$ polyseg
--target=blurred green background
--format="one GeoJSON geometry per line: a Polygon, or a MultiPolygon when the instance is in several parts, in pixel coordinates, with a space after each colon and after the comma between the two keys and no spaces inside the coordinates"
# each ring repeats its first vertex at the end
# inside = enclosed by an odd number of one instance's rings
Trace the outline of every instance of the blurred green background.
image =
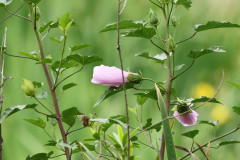
{"type": "MultiPolygon", "coordinates": [[[[86,55],[95,54],[103,58],[103,62],[99,62],[86,66],[84,70],[67,81],[77,83],[77,87],[67,90],[59,100],[61,110],[71,107],[77,107],[82,112],[87,115],[96,113],[98,117],[105,118],[111,116],[125,113],[122,93],[114,96],[103,102],[98,107],[93,109],[92,106],[107,88],[103,86],[91,83],[93,66],[101,64],[120,67],[116,46],[116,32],[99,33],[99,31],[105,27],[105,25],[116,21],[117,0],[113,1],[105,0],[70,0],[66,1],[60,0],[43,0],[39,5],[42,15],[40,22],[54,20],[69,11],[78,26],[70,28],[67,46],[85,43],[90,43],[95,46],[80,51],[80,53],[86,55]]],[[[227,52],[223,54],[213,54],[205,56],[199,59],[192,68],[181,77],[174,82],[174,86],[180,98],[198,97],[202,95],[208,96],[212,96],[216,90],[221,79],[221,75],[223,70],[225,71],[225,81],[217,99],[225,105],[208,104],[196,111],[200,114],[199,120],[219,120],[220,124],[216,129],[216,136],[220,135],[230,130],[239,124],[239,117],[232,110],[232,106],[240,104],[240,91],[230,85],[226,81],[232,81],[240,83],[239,69],[240,67],[240,29],[219,29],[201,32],[192,39],[178,46],[177,51],[177,60],[176,64],[190,64],[192,61],[185,56],[191,50],[199,50],[203,48],[208,48],[212,45],[223,46],[227,52]]],[[[25,110],[10,117],[3,122],[4,156],[6,160],[23,160],[30,154],[34,154],[42,152],[49,152],[52,148],[43,146],[49,139],[42,130],[26,122],[22,119],[36,119],[38,115],[34,112],[30,110],[25,110]]],[[[175,15],[181,22],[177,27],[175,40],[178,41],[188,37],[193,34],[193,26],[196,24],[204,24],[210,20],[227,21],[240,24],[240,0],[193,0],[192,7],[188,10],[182,7],[177,8],[175,15]]],[[[30,60],[20,59],[6,56],[5,63],[5,77],[12,76],[14,80],[5,83],[4,90],[4,109],[13,106],[23,104],[36,103],[33,99],[26,97],[21,90],[20,86],[22,78],[46,83],[44,89],[48,89],[45,77],[41,66],[30,60]]],[[[133,71],[141,70],[144,76],[160,81],[166,80],[166,71],[160,65],[144,59],[140,57],[134,57],[135,53],[148,51],[153,55],[158,54],[159,50],[151,45],[147,40],[139,38],[122,38],[121,42],[123,53],[124,68],[133,71]]],[[[7,52],[18,56],[20,51],[30,52],[38,49],[36,40],[30,23],[18,17],[13,17],[0,24],[0,37],[3,37],[4,27],[8,26],[7,39],[7,52]]],[[[174,133],[175,144],[184,146],[189,148],[191,144],[191,140],[184,137],[180,136],[181,133],[195,129],[201,130],[195,139],[199,144],[203,144],[212,138],[214,131],[213,127],[201,124],[198,124],[192,127],[183,127],[176,121],[173,129],[174,133]]],[[[150,6],[161,18],[161,12],[147,0],[129,0],[127,7],[121,19],[144,20],[148,20],[148,14],[150,6]]],[[[224,159],[233,160],[240,159],[239,148],[239,144],[235,144],[221,147],[217,150],[211,149],[211,159],[224,159]]],[[[60,45],[46,38],[43,42],[43,44],[46,55],[52,55],[54,61],[60,57],[61,45],[60,45]]],[[[152,116],[154,122],[159,121],[161,117],[153,100],[148,100],[144,107],[144,120],[152,116]]],[[[141,150],[136,148],[135,154],[143,159],[154,159],[156,156],[155,151],[146,147],[142,146],[141,150]]],[[[80,140],[89,137],[90,129],[84,129],[71,135],[69,141],[77,139],[80,140]]],[[[133,108],[136,104],[136,98],[132,93],[136,91],[128,91],[129,106],[133,108]]],[[[20,6],[22,2],[16,0],[8,7],[10,11],[14,11],[20,6]]],[[[60,36],[61,32],[58,28],[51,31],[48,37],[53,37],[60,36]]],[[[239,140],[239,132],[231,135],[222,140],[239,140]]],[[[28,15],[28,8],[25,6],[17,13],[26,16],[28,15]]],[[[0,7],[0,20],[9,15],[0,7]]],[[[136,120],[131,114],[131,126],[137,126],[136,120]]],[[[141,87],[153,87],[151,83],[144,82],[141,87]]],[[[153,139],[161,137],[161,132],[153,135],[153,139]]],[[[186,155],[181,151],[176,151],[179,157],[186,155]]],[[[72,160],[81,159],[79,155],[74,155],[72,160]]],[[[82,127],[81,122],[77,122],[75,128],[82,127]]],[[[200,159],[204,159],[201,153],[195,153],[200,159]]],[[[50,97],[44,104],[52,104],[50,97]]],[[[60,157],[55,160],[63,160],[65,157],[60,157]]],[[[210,145],[215,147],[217,142],[210,145]]],[[[143,136],[143,141],[148,143],[143,136]]],[[[116,132],[116,128],[112,128],[112,130],[116,132]]],[[[55,154],[60,153],[55,150],[55,154]]]]}

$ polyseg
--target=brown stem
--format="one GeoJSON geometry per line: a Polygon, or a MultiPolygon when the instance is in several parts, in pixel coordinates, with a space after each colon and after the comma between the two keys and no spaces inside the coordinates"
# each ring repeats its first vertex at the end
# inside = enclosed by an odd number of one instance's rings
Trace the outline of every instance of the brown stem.
{"type": "MultiPolygon", "coordinates": [[[[45,75],[46,76],[49,87],[50,88],[53,101],[56,114],[56,118],[59,126],[63,141],[66,144],[68,144],[67,138],[65,132],[61,117],[61,113],[60,112],[58,103],[56,95],[54,88],[54,87],[50,78],[50,76],[49,72],[47,68],[47,65],[43,63],[42,65],[45,75]]],[[[36,36],[40,51],[41,59],[44,59],[44,53],[42,44],[40,36],[34,22],[32,20],[32,25],[34,29],[35,36],[36,36]]],[[[65,153],[67,160],[71,160],[71,156],[69,150],[69,148],[65,147],[65,153]]],[[[30,11],[32,12],[32,6],[30,6],[30,11]]],[[[30,14],[32,15],[32,13],[30,14]]]]}
{"type": "Polygon", "coordinates": [[[124,77],[123,68],[123,64],[121,51],[120,42],[120,20],[121,12],[122,14],[123,10],[121,10],[121,2],[122,1],[118,0],[118,5],[117,22],[117,48],[119,56],[121,68],[122,77],[123,85],[122,85],[123,87],[125,103],[126,116],[127,122],[126,121],[127,125],[127,160],[131,159],[130,158],[130,135],[129,120],[128,105],[127,98],[126,87],[124,77]]]}

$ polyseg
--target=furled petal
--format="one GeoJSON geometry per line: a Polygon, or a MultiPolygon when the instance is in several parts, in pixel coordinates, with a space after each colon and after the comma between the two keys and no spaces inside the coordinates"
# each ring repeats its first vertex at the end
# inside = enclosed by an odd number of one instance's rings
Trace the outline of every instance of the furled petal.
{"type": "MultiPolygon", "coordinates": [[[[117,68],[113,66],[114,67],[103,66],[105,65],[102,65],[94,67],[93,76],[92,80],[91,81],[92,83],[105,85],[106,86],[118,86],[122,85],[122,76],[121,69],[117,68]]],[[[128,76],[129,72],[123,71],[124,75],[124,81],[126,82],[130,81],[126,78],[128,76]]]]}
{"type": "Polygon", "coordinates": [[[192,113],[186,113],[182,115],[179,115],[179,114],[176,110],[173,115],[183,126],[190,126],[195,125],[197,121],[197,117],[199,116],[198,113],[193,110],[192,111],[191,109],[192,113]]]}

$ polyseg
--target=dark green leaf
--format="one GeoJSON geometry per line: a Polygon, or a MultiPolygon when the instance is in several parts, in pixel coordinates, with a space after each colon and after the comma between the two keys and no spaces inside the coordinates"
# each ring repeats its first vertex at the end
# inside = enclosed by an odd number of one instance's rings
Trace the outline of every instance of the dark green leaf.
{"type": "Polygon", "coordinates": [[[120,124],[121,125],[126,123],[126,116],[124,115],[116,115],[118,116],[113,116],[108,119],[109,121],[109,123],[102,124],[101,126],[103,127],[102,130],[102,131],[106,132],[113,124],[120,124]]]}
{"type": "Polygon", "coordinates": [[[180,134],[186,137],[191,138],[193,139],[199,132],[199,130],[194,130],[190,131],[180,134]]]}
{"type": "MultiPolygon", "coordinates": [[[[126,20],[122,20],[124,21],[120,21],[119,26],[120,29],[136,29],[144,26],[148,23],[144,21],[138,21],[126,20]]],[[[116,23],[108,24],[105,29],[104,29],[99,32],[105,32],[110,31],[117,30],[117,23],[115,22],[116,23]]]]}
{"type": "MultiPolygon", "coordinates": [[[[156,129],[156,132],[158,132],[162,129],[161,128],[162,123],[161,123],[157,125],[154,125],[156,126],[149,128],[151,129],[145,130],[148,131],[154,129],[156,129]]],[[[152,118],[148,118],[150,119],[147,119],[147,123],[143,126],[143,129],[145,129],[151,126],[152,126],[152,118]]]]}
{"type": "Polygon", "coordinates": [[[200,121],[199,124],[207,124],[213,126],[217,126],[219,123],[219,121],[215,121],[209,120],[207,121],[200,121]]]}
{"type": "Polygon", "coordinates": [[[33,81],[35,82],[32,82],[35,88],[41,88],[44,84],[44,83],[33,81]]]}
{"type": "MultiPolygon", "coordinates": [[[[74,67],[78,67],[79,65],[79,63],[74,60],[67,58],[65,59],[63,59],[63,64],[61,66],[60,72],[62,72],[67,69],[70,68],[74,67]]],[[[61,62],[57,61],[56,62],[55,61],[51,67],[51,69],[55,72],[57,72],[59,68],[60,63],[61,62]]]]}
{"type": "Polygon", "coordinates": [[[69,47],[69,48],[72,52],[85,48],[93,46],[90,44],[80,44],[78,45],[77,45],[69,47]]]}
{"type": "Polygon", "coordinates": [[[221,47],[217,46],[213,46],[207,49],[203,49],[200,51],[192,51],[194,50],[190,51],[191,52],[187,55],[189,58],[196,59],[204,55],[216,52],[219,53],[223,53],[225,52],[221,47]]]}
{"type": "Polygon", "coordinates": [[[152,124],[152,118],[148,118],[147,121],[147,122],[143,127],[143,129],[150,127],[152,124]]]}
{"type": "Polygon", "coordinates": [[[189,9],[191,7],[192,1],[190,0],[175,0],[175,4],[177,5],[181,5],[185,7],[187,9],[189,9]]]}
{"type": "Polygon", "coordinates": [[[37,4],[42,0],[27,0],[35,4],[37,4]]]}
{"type": "Polygon", "coordinates": [[[49,37],[49,39],[55,42],[60,43],[64,40],[64,36],[59,36],[61,37],[49,37]]]}
{"type": "Polygon", "coordinates": [[[0,124],[8,117],[13,114],[19,111],[27,109],[32,109],[36,107],[38,105],[36,104],[31,104],[27,105],[20,105],[11,107],[6,109],[0,117],[0,124]]]}
{"type": "Polygon", "coordinates": [[[142,38],[151,39],[156,33],[154,28],[147,28],[143,27],[135,30],[132,30],[121,33],[124,37],[137,37],[142,38]]]}
{"type": "Polygon", "coordinates": [[[41,92],[43,93],[39,93],[37,96],[38,99],[46,99],[48,96],[48,92],[41,92]]]}
{"type": "Polygon", "coordinates": [[[47,153],[40,153],[36,154],[32,156],[29,155],[26,159],[27,160],[48,160],[48,158],[49,158],[47,153]]]}
{"type": "MultiPolygon", "coordinates": [[[[148,90],[142,91],[138,93],[133,94],[136,95],[143,97],[150,98],[154,100],[157,100],[156,90],[155,89],[152,89],[148,90]]],[[[164,94],[165,96],[165,91],[164,90],[160,90],[163,96],[164,94]]]]}
{"type": "Polygon", "coordinates": [[[212,103],[218,103],[221,104],[222,103],[216,100],[214,97],[213,99],[209,98],[205,96],[202,96],[202,97],[192,100],[191,103],[201,103],[201,102],[205,102],[208,101],[212,103]],[[211,99],[211,100],[210,99],[211,99]],[[209,101],[210,100],[210,101],[209,101]]]}
{"type": "Polygon", "coordinates": [[[42,119],[38,117],[38,119],[37,120],[33,119],[23,119],[26,121],[41,128],[44,129],[46,125],[46,124],[42,119]]]}
{"type": "Polygon", "coordinates": [[[137,102],[139,105],[143,105],[146,101],[148,98],[147,97],[137,96],[137,102]]]}
{"type": "Polygon", "coordinates": [[[52,63],[52,59],[48,58],[44,59],[42,59],[38,62],[35,64],[43,64],[52,63]]]}
{"type": "Polygon", "coordinates": [[[70,83],[65,85],[62,87],[63,92],[64,91],[77,85],[78,84],[73,83],[70,83]]]}
{"type": "Polygon", "coordinates": [[[239,115],[240,115],[240,107],[236,106],[234,106],[233,109],[233,111],[239,115]]]}
{"type": "Polygon", "coordinates": [[[62,112],[62,121],[69,125],[71,127],[74,125],[75,121],[77,115],[82,115],[82,113],[78,111],[79,110],[75,107],[74,107],[67,109],[62,112]]]}
{"type": "Polygon", "coordinates": [[[68,56],[68,58],[74,60],[79,63],[83,65],[86,65],[94,62],[101,61],[102,61],[102,58],[98,57],[99,56],[93,55],[86,56],[79,54],[73,54],[75,55],[68,56]]]}
{"type": "Polygon", "coordinates": [[[232,144],[240,143],[240,141],[232,140],[228,141],[224,141],[219,143],[218,145],[221,146],[225,145],[232,144]]]}
{"type": "Polygon", "coordinates": [[[240,28],[240,25],[238,24],[234,24],[229,22],[223,21],[208,21],[210,22],[206,22],[208,23],[204,25],[202,24],[196,25],[194,26],[194,30],[197,32],[203,31],[211,29],[220,28],[240,28]]]}
{"type": "Polygon", "coordinates": [[[239,89],[240,89],[240,84],[234,83],[236,82],[226,81],[229,83],[239,89]]]}
{"type": "Polygon", "coordinates": [[[46,146],[56,146],[57,142],[53,140],[49,140],[45,145],[46,146]]]}
{"type": "Polygon", "coordinates": [[[41,33],[47,29],[52,23],[53,25],[53,21],[49,21],[48,23],[43,23],[39,30],[40,34],[41,33]]]}
{"type": "Polygon", "coordinates": [[[13,1],[11,0],[0,0],[0,7],[5,7],[11,3],[13,1]]]}
{"type": "Polygon", "coordinates": [[[39,51],[34,51],[29,53],[25,52],[18,52],[21,54],[33,59],[37,60],[41,60],[41,57],[39,53],[41,52],[39,51]]]}
{"type": "MultiPolygon", "coordinates": [[[[115,94],[120,92],[124,90],[123,89],[122,86],[118,87],[114,87],[112,85],[109,89],[104,92],[104,93],[98,100],[94,105],[93,108],[94,108],[98,105],[103,101],[113,95],[115,95],[115,94]]],[[[125,86],[126,86],[126,90],[127,89],[133,88],[134,84],[130,82],[127,82],[125,86]]]]}
{"type": "Polygon", "coordinates": [[[167,57],[165,53],[159,54],[157,54],[157,55],[153,57],[147,52],[142,52],[144,53],[139,53],[134,55],[137,56],[143,57],[147,59],[150,59],[157,63],[162,63],[163,64],[165,59],[167,59],[167,57]]]}

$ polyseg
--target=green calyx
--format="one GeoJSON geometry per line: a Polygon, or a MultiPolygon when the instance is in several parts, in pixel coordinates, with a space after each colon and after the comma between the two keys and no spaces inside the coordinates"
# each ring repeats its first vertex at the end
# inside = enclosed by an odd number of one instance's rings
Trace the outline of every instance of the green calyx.
{"type": "Polygon", "coordinates": [[[154,26],[152,27],[157,27],[159,23],[157,22],[159,22],[157,16],[155,12],[150,8],[149,15],[149,21],[150,25],[154,26]]]}
{"type": "Polygon", "coordinates": [[[129,81],[133,83],[138,84],[142,81],[142,75],[141,75],[137,73],[130,73],[130,75],[129,73],[127,77],[126,77],[129,81]]]}

